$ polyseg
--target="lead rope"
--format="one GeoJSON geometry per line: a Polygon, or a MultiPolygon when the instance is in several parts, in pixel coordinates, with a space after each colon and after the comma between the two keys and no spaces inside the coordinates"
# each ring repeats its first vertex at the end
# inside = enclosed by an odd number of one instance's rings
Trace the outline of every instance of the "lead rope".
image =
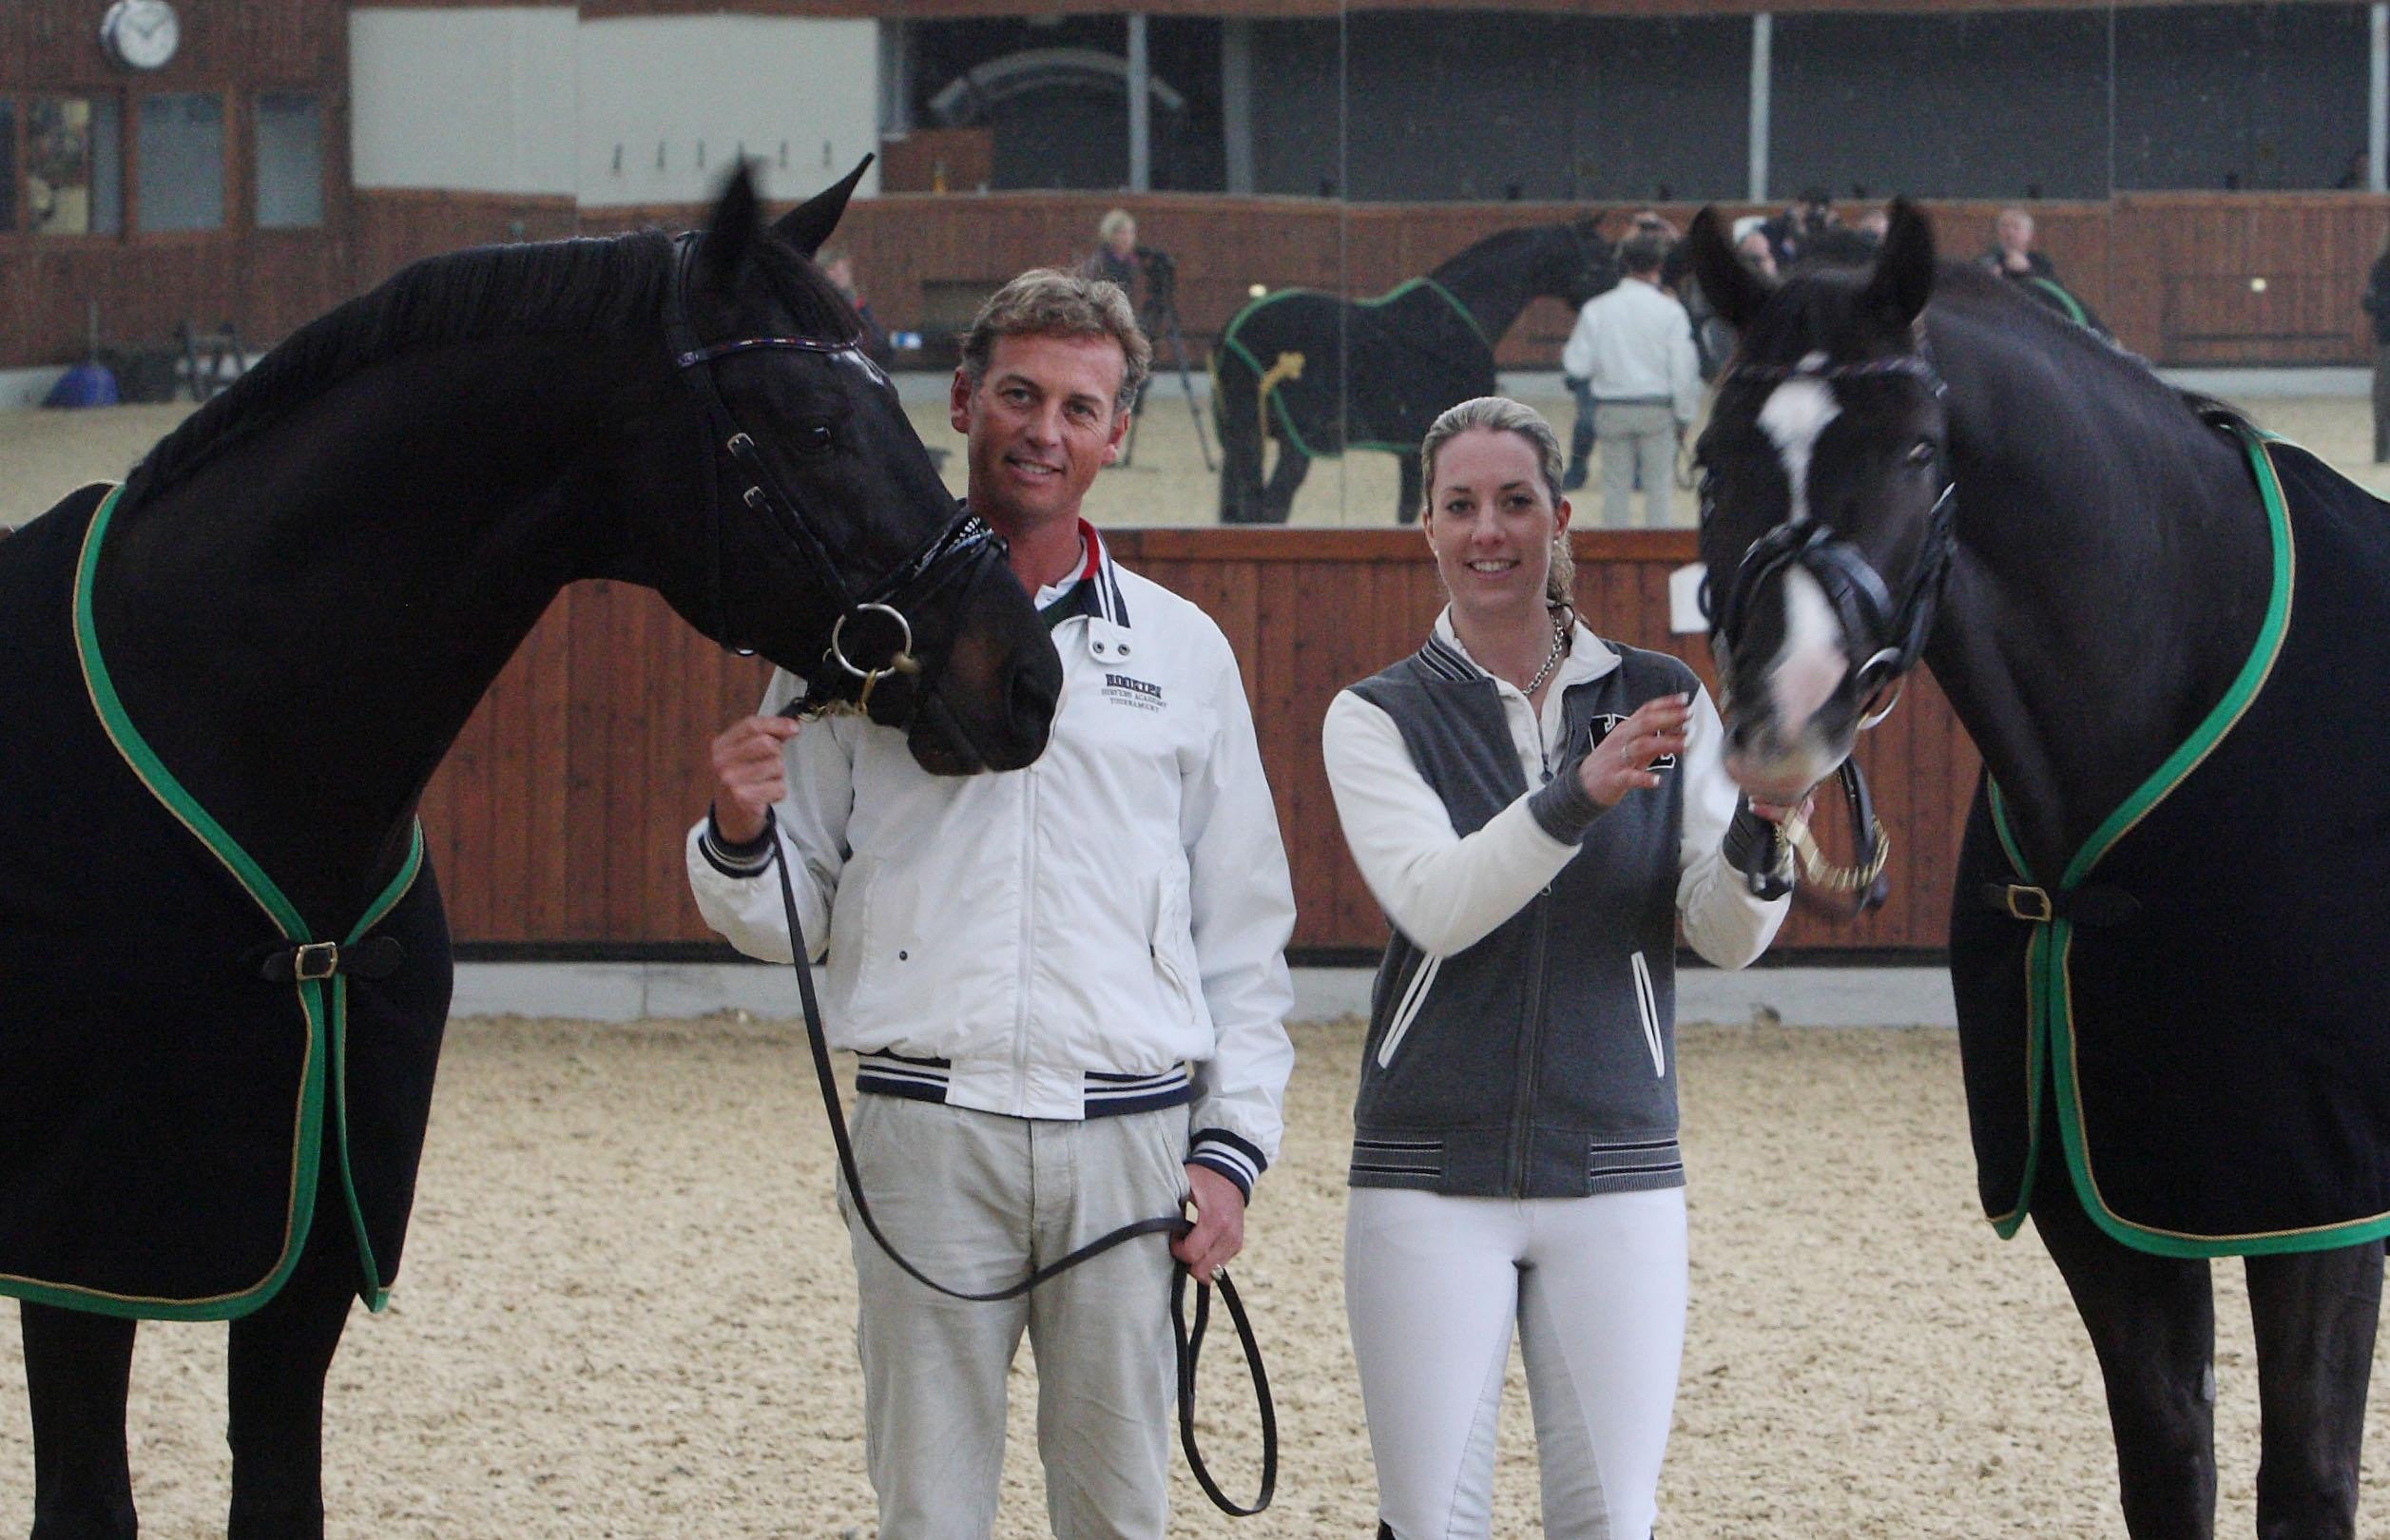
{"type": "MultiPolygon", "coordinates": [[[[814,1068],[852,1206],[870,1237],[902,1272],[936,1293],[969,1302],[994,1302],[1017,1298],[1063,1272],[1143,1235],[1183,1233],[1189,1227],[1182,1214],[1164,1215],[1132,1222],[1104,1235],[1003,1288],[985,1292],[957,1291],[931,1278],[899,1253],[879,1227],[864,1196],[838,1095],[785,852],[777,832],[770,832],[772,858],[781,895],[814,1068]]],[[[1210,1285],[1199,1281],[1191,1327],[1185,1312],[1185,1293],[1189,1275],[1185,1263],[1175,1263],[1170,1305],[1178,1373],[1177,1410],[1182,1445],[1194,1479],[1216,1507],[1231,1516],[1254,1516],[1268,1507],[1274,1494],[1278,1453],[1276,1420],[1262,1357],[1245,1311],[1225,1268],[1216,1269],[1214,1279],[1241,1343],[1256,1396],[1262,1447],[1259,1492],[1250,1507],[1237,1504],[1215,1483],[1199,1453],[1194,1427],[1196,1369],[1209,1317],[1210,1285]]]]}

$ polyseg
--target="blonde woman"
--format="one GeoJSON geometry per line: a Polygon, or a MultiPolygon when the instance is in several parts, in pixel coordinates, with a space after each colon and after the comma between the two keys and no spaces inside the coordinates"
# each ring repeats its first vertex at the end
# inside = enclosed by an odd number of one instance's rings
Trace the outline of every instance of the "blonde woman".
{"type": "Polygon", "coordinates": [[[1672,1030],[1675,932],[1718,966],[1742,967],[1766,948],[1786,909],[1782,888],[1753,893],[1728,857],[1773,838],[1778,808],[1751,809],[1721,770],[1719,716],[1692,671],[1678,659],[1602,641],[1572,613],[1560,445],[1543,418],[1518,402],[1487,396],[1443,413],[1423,442],[1424,529],[1450,601],[1419,651],[1338,695],[1322,731],[1326,764],[1346,839],[1395,931],[1378,978],[1361,1072],[1350,1177],[1344,1288],[1379,1484],[1380,1537],[1431,1540],[1488,1533],[1495,1413],[1513,1330],[1520,1332],[1537,1432],[1547,1536],[1642,1540],[1650,1531],[1685,1327],[1686,1244],[1672,1030]]]}

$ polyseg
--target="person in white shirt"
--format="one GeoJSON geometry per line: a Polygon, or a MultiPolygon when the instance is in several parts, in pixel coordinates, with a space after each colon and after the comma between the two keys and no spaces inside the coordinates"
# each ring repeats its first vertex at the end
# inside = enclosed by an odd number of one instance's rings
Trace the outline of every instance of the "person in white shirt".
{"type": "Polygon", "coordinates": [[[1048,618],[1066,675],[1050,746],[1025,770],[954,780],[921,772],[896,731],[847,716],[805,726],[771,714],[800,687],[776,674],[761,709],[714,740],[715,802],[687,838],[689,881],[705,920],[748,954],[785,962],[792,951],[771,859],[775,844],[793,876],[805,936],[827,954],[825,1006],[833,1046],[859,1053],[853,1137],[862,1192],[896,1248],[951,1288],[997,1289],[1109,1230],[1194,1203],[1194,1227],[1177,1241],[1140,1237],[1009,1302],[956,1302],[902,1275],[848,1211],[858,1280],[869,1468],[888,1540],[985,1540],[995,1521],[1010,1365],[1025,1330],[1034,1348],[1050,1523],[1060,1540],[1162,1535],[1177,1366],[1167,1310],[1173,1254],[1203,1280],[1238,1252],[1252,1184],[1276,1154],[1289,1068],[1291,882],[1237,664],[1222,631],[1192,604],[1115,565],[1079,510],[1097,471],[1115,457],[1151,352],[1117,285],[1041,269],[1000,289],[972,326],[951,391],[951,422],[968,437],[969,502],[1008,543],[1011,567],[1048,618]]]}
{"type": "Polygon", "coordinates": [[[1700,381],[1690,320],[1683,305],[1660,286],[1660,269],[1668,246],[1664,235],[1641,230],[1620,245],[1621,282],[1584,305],[1563,353],[1563,375],[1589,381],[1601,465],[1604,524],[1617,529],[1629,526],[1631,492],[1640,472],[1647,524],[1657,529],[1668,525],[1678,444],[1696,414],[1700,381]]]}

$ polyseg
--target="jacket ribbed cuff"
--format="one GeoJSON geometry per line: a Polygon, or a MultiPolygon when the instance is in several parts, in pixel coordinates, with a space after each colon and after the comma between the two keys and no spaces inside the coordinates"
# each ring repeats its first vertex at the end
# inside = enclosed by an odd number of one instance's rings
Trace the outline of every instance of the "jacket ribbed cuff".
{"type": "Polygon", "coordinates": [[[1237,1186],[1243,1199],[1249,1203],[1257,1179],[1269,1162],[1257,1145],[1224,1129],[1207,1128],[1194,1135],[1186,1164],[1201,1165],[1228,1179],[1237,1186]]]}
{"type": "Polygon", "coordinates": [[[1724,839],[1722,852],[1726,863],[1744,876],[1747,889],[1756,897],[1769,901],[1789,894],[1793,883],[1783,874],[1783,852],[1777,826],[1754,812],[1747,799],[1741,799],[1724,839]]]}
{"type": "Polygon", "coordinates": [[[1605,810],[1586,793],[1574,760],[1529,797],[1529,809],[1538,825],[1552,838],[1564,844],[1576,844],[1605,810]]]}
{"type": "Polygon", "coordinates": [[[755,839],[744,844],[732,844],[723,835],[710,803],[705,827],[699,839],[699,851],[714,869],[728,878],[744,879],[759,876],[769,868],[777,834],[776,812],[767,808],[764,830],[755,839]]]}

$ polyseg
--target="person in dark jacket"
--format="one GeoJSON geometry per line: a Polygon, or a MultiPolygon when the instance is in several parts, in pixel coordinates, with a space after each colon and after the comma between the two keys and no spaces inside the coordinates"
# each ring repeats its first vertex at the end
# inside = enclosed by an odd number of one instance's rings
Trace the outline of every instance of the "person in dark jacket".
{"type": "Polygon", "coordinates": [[[2390,463],[2390,238],[2371,266],[2367,287],[2360,301],[2371,318],[2376,355],[2372,395],[2373,411],[2373,459],[2376,464],[2390,463]]]}
{"type": "Polygon", "coordinates": [[[1650,1532],[1683,1339],[1687,1261],[1672,1030],[1676,927],[1711,962],[1740,968],[1764,950],[1783,917],[1788,883],[1772,876],[1778,810],[1745,804],[1722,769],[1720,717],[1692,671],[1678,659],[1602,641],[1572,613],[1560,445],[1545,419],[1517,402],[1488,396],[1452,407],[1425,435],[1422,524],[1451,602],[1418,652],[1338,695],[1322,727],[1326,768],[1347,843],[1395,930],[1373,993],[1349,1177],[1344,1290],[1378,1480],[1381,1538],[1483,1537],[1490,1526],[1494,1413],[1514,1328],[1520,1336],[1535,1411],[1548,1536],[1643,1536],[1650,1532]]]}

